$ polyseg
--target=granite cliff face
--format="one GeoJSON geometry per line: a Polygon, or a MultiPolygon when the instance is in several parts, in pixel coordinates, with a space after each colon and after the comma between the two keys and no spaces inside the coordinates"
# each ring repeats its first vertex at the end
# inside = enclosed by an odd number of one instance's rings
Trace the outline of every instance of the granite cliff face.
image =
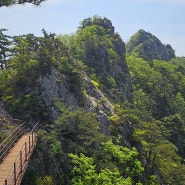
{"type": "Polygon", "coordinates": [[[132,102],[132,88],[130,76],[125,57],[126,55],[126,50],[125,45],[120,36],[114,32],[114,28],[111,21],[105,18],[95,18],[92,20],[86,18],[80,30],[78,31],[77,38],[83,40],[83,43],[78,43],[81,50],[82,62],[88,67],[80,72],[81,78],[80,80],[81,88],[74,84],[76,81],[70,82],[71,74],[66,74],[57,69],[52,68],[51,72],[44,75],[40,75],[37,80],[37,87],[41,93],[41,97],[44,101],[49,110],[51,121],[56,120],[58,112],[55,105],[56,99],[62,102],[66,105],[69,105],[75,108],[75,109],[81,107],[87,111],[96,113],[96,118],[101,124],[100,128],[103,133],[109,134],[108,130],[110,125],[109,116],[114,113],[113,106],[110,101],[110,96],[114,103],[120,103],[124,101],[132,102]],[[92,76],[96,76],[99,81],[101,87],[97,87],[93,82],[92,76]],[[75,85],[77,86],[72,91],[70,87],[75,85]],[[85,36],[90,34],[90,38],[89,37],[85,36]]]}
{"type": "Polygon", "coordinates": [[[175,53],[172,47],[168,44],[166,45],[162,43],[161,42],[159,39],[150,33],[143,30],[139,30],[137,33],[132,36],[130,40],[127,44],[126,46],[127,48],[127,52],[130,53],[136,53],[138,56],[147,60],[159,60],[168,61],[172,58],[175,58],[175,53]]]}
{"type": "MultiPolygon", "coordinates": [[[[121,93],[124,99],[132,103],[132,90],[130,76],[126,60],[125,58],[126,54],[126,49],[125,44],[118,33],[115,33],[114,28],[111,21],[106,18],[96,17],[92,19],[84,20],[82,23],[83,26],[81,28],[78,32],[79,41],[84,40],[81,44],[82,54],[82,58],[81,58],[85,65],[87,65],[91,70],[88,74],[92,75],[92,71],[97,75],[95,76],[99,79],[100,83],[104,84],[104,87],[110,89],[114,86],[120,94],[121,93]],[[114,84],[110,84],[110,78],[116,82],[114,84]]],[[[110,98],[115,98],[114,96],[110,98]]],[[[116,93],[111,93],[114,94],[116,93]]]]}
{"type": "MultiPolygon", "coordinates": [[[[110,20],[104,19],[100,19],[98,23],[98,28],[105,29],[106,34],[99,37],[97,42],[96,38],[91,40],[83,40],[84,47],[81,48],[83,52],[83,63],[88,67],[85,69],[80,71],[80,86],[73,84],[76,82],[69,80],[71,77],[71,73],[69,74],[62,72],[58,69],[54,68],[49,72],[39,76],[36,83],[40,93],[40,98],[44,101],[46,106],[47,106],[51,123],[57,119],[59,113],[56,104],[56,99],[68,106],[69,105],[75,109],[82,108],[87,112],[92,112],[99,123],[99,128],[101,132],[107,136],[110,136],[110,126],[112,123],[109,117],[114,114],[114,107],[112,103],[123,101],[118,98],[119,94],[124,97],[126,101],[132,102],[132,89],[129,71],[128,68],[125,57],[126,53],[125,45],[118,34],[114,34],[114,28],[110,20]],[[99,80],[100,86],[103,84],[103,87],[99,87],[93,83],[92,74],[96,76],[99,80]],[[111,36],[111,45],[105,43],[106,38],[111,36]],[[108,83],[108,79],[113,79],[113,83],[108,83]],[[110,97],[112,97],[113,101],[111,101],[110,97]],[[70,88],[75,85],[75,88],[70,88]]],[[[55,176],[60,174],[62,170],[56,158],[49,159],[47,164],[45,164],[45,156],[43,151],[47,151],[47,146],[43,144],[38,146],[39,148],[35,158],[31,161],[30,170],[36,169],[38,171],[43,174],[49,173],[55,176]]],[[[122,140],[127,146],[131,146],[127,139],[131,133],[131,126],[127,123],[122,123],[119,129],[121,134],[123,135],[122,140]]]]}
{"type": "MultiPolygon", "coordinates": [[[[55,106],[56,100],[58,100],[62,102],[66,105],[67,105],[71,106],[75,108],[79,108],[79,102],[76,93],[70,91],[69,85],[66,79],[66,76],[60,73],[56,70],[51,70],[53,71],[49,74],[43,76],[39,76],[38,81],[37,79],[37,84],[41,92],[41,97],[44,101],[49,110],[51,121],[55,121],[57,117],[58,113],[57,107],[55,106]]],[[[100,121],[101,125],[101,129],[103,133],[108,134],[108,129],[110,122],[108,118],[107,113],[111,114],[112,112],[113,114],[113,106],[110,102],[103,94],[91,81],[84,71],[83,73],[83,78],[84,84],[83,91],[85,92],[83,96],[84,106],[83,108],[88,111],[90,111],[95,112],[97,116],[97,120],[100,121]]]]}

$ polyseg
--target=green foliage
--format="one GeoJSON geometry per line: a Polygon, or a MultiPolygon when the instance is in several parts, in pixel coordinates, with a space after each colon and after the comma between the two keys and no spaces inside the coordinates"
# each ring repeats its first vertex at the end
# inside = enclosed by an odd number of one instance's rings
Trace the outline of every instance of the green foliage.
{"type": "Polygon", "coordinates": [[[52,156],[62,154],[62,149],[61,142],[60,141],[56,141],[50,145],[51,149],[50,150],[50,155],[52,156]]]}
{"type": "Polygon", "coordinates": [[[125,78],[124,73],[117,68],[122,69],[127,74],[127,66],[125,60],[125,47],[124,43],[118,33],[114,33],[111,21],[106,18],[102,18],[98,16],[94,16],[93,18],[89,18],[85,19],[81,22],[78,30],[76,34],[72,35],[65,35],[59,37],[62,42],[69,46],[69,53],[75,58],[77,63],[80,61],[85,64],[85,71],[91,79],[99,83],[99,88],[110,97],[113,99],[117,99],[114,92],[117,91],[117,96],[125,96],[123,92],[119,94],[119,92],[124,88],[123,82],[125,78]]]}
{"type": "Polygon", "coordinates": [[[185,60],[185,58],[183,57],[175,57],[177,58],[172,58],[169,62],[177,66],[182,73],[184,74],[185,60]]]}
{"type": "Polygon", "coordinates": [[[133,53],[137,54],[137,56],[142,58],[146,60],[161,60],[168,61],[172,58],[175,58],[175,53],[172,47],[168,44],[166,45],[162,44],[160,40],[150,33],[148,33],[141,29],[137,33],[132,36],[130,40],[127,44],[127,49],[128,53],[133,53]]]}
{"type": "Polygon", "coordinates": [[[5,135],[1,130],[0,133],[0,143],[5,139],[5,135]]]}
{"type": "MultiPolygon", "coordinates": [[[[111,119],[112,123],[110,126],[110,130],[111,134],[117,137],[118,136],[121,134],[122,135],[121,131],[120,133],[120,128],[128,129],[127,130],[127,134],[125,135],[129,136],[128,135],[132,133],[133,127],[135,125],[139,124],[140,120],[138,116],[136,111],[130,108],[131,104],[127,102],[126,102],[121,105],[116,104],[115,107],[115,115],[114,113],[111,117],[110,115],[110,121],[111,119]]],[[[127,137],[126,136],[122,136],[125,137],[127,137]]],[[[128,137],[127,139],[129,139],[128,137]]]]}
{"type": "Polygon", "coordinates": [[[47,132],[44,130],[40,130],[39,135],[41,139],[41,141],[43,144],[43,146],[47,148],[48,152],[48,157],[52,157],[51,158],[55,157],[59,158],[60,156],[63,152],[62,145],[61,141],[58,140],[57,133],[55,130],[50,131],[52,132],[47,132]]]}
{"type": "Polygon", "coordinates": [[[45,168],[49,168],[47,165],[53,165],[47,163],[54,163],[51,161],[57,161],[57,166],[58,170],[56,175],[54,176],[58,178],[57,184],[68,184],[71,178],[70,174],[71,168],[71,164],[67,153],[73,153],[77,155],[83,152],[86,155],[95,155],[96,152],[100,145],[100,142],[105,141],[109,137],[105,137],[101,132],[100,134],[99,124],[94,117],[94,115],[81,109],[75,109],[71,107],[66,106],[58,101],[56,103],[59,113],[59,115],[55,123],[46,125],[44,130],[40,130],[39,135],[41,145],[39,146],[38,151],[48,150],[48,152],[44,154],[44,158],[47,162],[45,168]]]}
{"type": "Polygon", "coordinates": [[[98,142],[99,143],[105,139],[105,137],[100,133],[99,128],[99,122],[97,122],[93,115],[93,113],[87,112],[81,109],[73,110],[72,107],[66,107],[62,104],[58,102],[57,105],[60,111],[60,115],[56,121],[56,126],[58,134],[62,137],[65,142],[68,142],[64,145],[71,146],[68,148],[72,148],[69,151],[77,153],[82,152],[85,154],[89,154],[93,152],[98,146],[98,142]]]}
{"type": "Polygon", "coordinates": [[[182,168],[184,171],[184,165],[181,164],[180,160],[181,160],[179,156],[176,154],[177,150],[177,148],[172,144],[168,142],[163,142],[158,146],[156,148],[158,151],[158,155],[156,159],[156,165],[158,165],[158,167],[163,178],[163,181],[167,183],[168,184],[183,184],[185,178],[183,174],[182,176],[182,168]],[[176,177],[176,173],[177,174],[179,175],[177,179],[176,177]]]}
{"type": "Polygon", "coordinates": [[[95,169],[95,165],[93,164],[94,162],[93,158],[86,157],[86,156],[81,153],[79,157],[78,156],[73,154],[69,154],[69,158],[70,157],[72,158],[72,162],[75,167],[74,167],[72,172],[74,177],[72,179],[72,184],[77,185],[91,185],[96,184],[97,179],[97,175],[95,169]]]}
{"type": "Polygon", "coordinates": [[[162,130],[167,139],[173,143],[177,146],[179,150],[178,153],[182,156],[184,155],[185,147],[185,142],[184,144],[185,137],[184,139],[185,128],[184,121],[183,117],[179,114],[174,114],[176,115],[171,115],[167,117],[163,118],[161,125],[162,130]]]}
{"type": "Polygon", "coordinates": [[[67,49],[64,45],[59,39],[55,38],[55,34],[49,34],[44,30],[42,30],[44,37],[37,37],[32,34],[25,35],[21,36],[15,36],[11,43],[11,57],[6,64],[6,70],[1,71],[0,75],[0,79],[2,83],[0,85],[0,98],[3,102],[6,108],[8,108],[13,114],[21,119],[27,119],[33,116],[33,117],[37,118],[48,119],[47,114],[47,109],[43,102],[40,98],[40,91],[37,87],[37,83],[36,81],[40,75],[44,75],[50,73],[54,67],[66,72],[70,76],[69,80],[71,91],[77,90],[78,89],[77,93],[81,96],[81,82],[81,75],[75,67],[72,67],[73,60],[69,58],[67,49]],[[68,63],[67,67],[64,65],[68,63]]]}
{"type": "Polygon", "coordinates": [[[181,158],[177,153],[177,147],[170,142],[165,138],[165,134],[167,135],[170,133],[166,133],[167,129],[161,129],[161,123],[159,122],[148,123],[146,122],[140,122],[140,124],[136,125],[140,127],[135,127],[133,135],[135,141],[143,143],[142,144],[143,148],[145,151],[147,166],[145,166],[145,172],[146,170],[150,178],[146,179],[146,184],[159,184],[156,182],[157,178],[153,176],[155,168],[156,169],[157,169],[159,174],[160,174],[164,183],[169,184],[183,184],[182,178],[183,179],[184,178],[182,174],[184,169],[184,164],[181,164],[181,158]],[[178,178],[175,178],[176,174],[179,174],[178,178]]]}
{"type": "Polygon", "coordinates": [[[1,2],[0,6],[9,6],[12,2],[12,0],[3,0],[5,1],[1,2]]]}
{"type": "Polygon", "coordinates": [[[177,112],[181,111],[181,107],[184,105],[182,100],[182,106],[174,106],[177,102],[179,102],[177,98],[180,98],[179,93],[183,94],[180,102],[184,96],[184,86],[185,80],[183,74],[179,69],[177,65],[169,63],[162,61],[152,61],[148,62],[134,56],[128,56],[127,61],[130,68],[131,75],[134,92],[135,100],[136,107],[140,108],[144,111],[149,112],[156,118],[161,118],[169,115],[170,114],[174,114],[177,112]],[[176,111],[175,108],[176,107],[176,111]]]}
{"type": "Polygon", "coordinates": [[[83,154],[81,152],[80,156],[72,154],[69,154],[70,158],[72,158],[72,162],[74,166],[72,173],[73,178],[72,179],[72,184],[85,184],[98,185],[100,184],[109,185],[113,184],[118,185],[132,185],[137,176],[138,178],[143,170],[143,168],[141,164],[137,159],[138,154],[135,148],[131,150],[117,145],[113,145],[112,141],[108,141],[105,143],[103,143],[104,150],[106,151],[106,156],[104,156],[107,163],[115,163],[115,168],[111,169],[107,168],[100,169],[98,173],[97,169],[97,165],[93,164],[96,163],[92,157],[87,157],[83,154]],[[106,159],[108,152],[112,157],[112,159],[106,159]]]}
{"type": "MultiPolygon", "coordinates": [[[[60,115],[54,125],[46,126],[50,128],[49,132],[43,131],[40,134],[40,138],[42,138],[42,145],[48,147],[49,154],[49,158],[57,157],[58,161],[61,161],[61,164],[65,166],[66,170],[66,173],[69,173],[69,169],[67,170],[68,167],[66,165],[70,162],[67,158],[67,162],[65,155],[69,153],[75,153],[68,156],[72,159],[72,163],[74,167],[72,171],[71,183],[74,184],[127,184],[129,185],[139,181],[143,168],[140,161],[138,159],[138,152],[133,148],[132,150],[118,145],[114,145],[112,141],[106,142],[108,138],[106,138],[99,132],[99,128],[98,123],[94,118],[92,114],[84,111],[80,109],[75,110],[71,107],[67,107],[57,101],[58,110],[59,108],[60,115]],[[61,138],[62,142],[59,142],[59,138],[61,138]],[[101,146],[99,143],[104,141],[101,146]],[[86,157],[91,156],[93,157],[86,157]]],[[[60,172],[65,176],[70,176],[62,172],[60,172]]]]}
{"type": "Polygon", "coordinates": [[[108,141],[105,143],[103,143],[104,149],[109,153],[112,155],[112,160],[110,160],[110,162],[113,161],[116,163],[119,168],[121,174],[125,174],[123,175],[132,179],[136,179],[137,176],[137,178],[140,176],[144,169],[142,166],[141,162],[138,159],[138,153],[136,149],[134,148],[131,149],[133,150],[117,145],[115,145],[111,142],[113,141],[108,141]]]}
{"type": "Polygon", "coordinates": [[[93,80],[90,81],[92,82],[94,86],[99,87],[99,83],[97,81],[93,80]]]}
{"type": "Polygon", "coordinates": [[[27,170],[25,176],[25,177],[22,182],[22,184],[37,185],[55,185],[55,183],[53,177],[47,175],[45,176],[39,176],[35,173],[32,171],[27,170]]]}
{"type": "Polygon", "coordinates": [[[45,176],[43,177],[38,177],[38,179],[36,181],[36,185],[54,185],[55,184],[52,177],[50,176],[45,176]]]}
{"type": "Polygon", "coordinates": [[[24,177],[21,183],[22,184],[28,185],[26,184],[33,185],[56,185],[56,183],[53,177],[49,175],[42,175],[42,176],[37,174],[37,173],[32,170],[28,169],[26,172],[24,177]]]}
{"type": "MultiPolygon", "coordinates": [[[[43,143],[37,146],[37,154],[43,165],[39,171],[25,175],[25,184],[46,184],[51,185],[56,184],[113,185],[127,185],[136,184],[157,185],[161,183],[166,184],[183,184],[185,180],[185,167],[184,163],[185,143],[185,127],[184,123],[185,117],[185,58],[175,58],[168,62],[155,60],[148,61],[140,58],[135,54],[127,56],[133,87],[134,104],[124,101],[123,89],[127,88],[126,84],[128,70],[125,61],[125,47],[119,34],[115,34],[112,26],[108,19],[95,16],[83,20],[77,32],[72,35],[61,35],[56,37],[55,34],[49,34],[43,29],[43,37],[37,37],[32,34],[10,38],[2,33],[6,30],[1,30],[0,37],[0,59],[2,64],[0,74],[0,100],[13,116],[27,120],[45,120],[39,133],[39,143],[43,143]],[[54,122],[49,124],[48,109],[41,97],[42,90],[37,87],[37,78],[52,73],[52,70],[57,70],[64,76],[67,83],[67,87],[79,99],[78,106],[84,107],[84,99],[87,95],[83,81],[84,70],[90,78],[93,84],[101,90],[106,96],[99,101],[104,105],[108,99],[115,103],[114,114],[110,115],[110,126],[108,136],[101,133],[103,126],[96,119],[96,114],[81,108],[67,106],[56,100],[56,111],[58,116],[54,122]],[[49,168],[57,171],[52,173],[49,168]]],[[[136,47],[133,43],[134,51],[145,55],[146,44],[140,43],[136,47]]],[[[166,46],[171,58],[173,54],[170,45],[166,46]]],[[[62,82],[59,78],[55,80],[58,85],[62,82]]],[[[0,141],[5,136],[0,131],[0,141]]],[[[153,38],[148,40],[150,45],[153,38]]],[[[137,34],[136,40],[141,36],[137,34]]]]}
{"type": "Polygon", "coordinates": [[[127,177],[129,178],[123,178],[119,172],[119,171],[115,169],[115,171],[111,171],[108,169],[104,169],[106,170],[102,170],[100,174],[98,176],[99,185],[101,184],[102,185],[113,185],[111,184],[118,185],[132,185],[132,181],[131,178],[127,177]]]}
{"type": "Polygon", "coordinates": [[[116,83],[115,79],[112,77],[108,77],[107,82],[107,87],[110,88],[115,88],[117,86],[116,83]]]}
{"type": "Polygon", "coordinates": [[[35,185],[38,178],[38,175],[35,171],[31,170],[26,170],[24,177],[22,181],[22,185],[23,184],[35,185]]]}
{"type": "Polygon", "coordinates": [[[41,1],[42,2],[46,0],[17,0],[19,1],[15,0],[1,0],[0,5],[0,7],[5,6],[10,6],[15,4],[19,4],[30,3],[36,5],[40,5],[41,1]]]}
{"type": "MultiPolygon", "coordinates": [[[[184,60],[180,58],[173,59],[169,62],[159,61],[147,61],[133,55],[131,56],[127,56],[127,60],[130,70],[134,92],[134,100],[135,106],[138,111],[133,112],[140,118],[133,127],[133,132],[132,136],[134,141],[142,144],[144,152],[141,156],[145,155],[145,159],[147,164],[145,167],[145,172],[149,175],[146,179],[146,184],[158,184],[158,177],[153,177],[156,168],[164,184],[183,184],[184,175],[182,175],[184,170],[184,164],[182,163],[184,156],[184,105],[184,85],[185,81],[184,76],[184,60]]],[[[116,122],[120,122],[119,118],[116,122]]]]}

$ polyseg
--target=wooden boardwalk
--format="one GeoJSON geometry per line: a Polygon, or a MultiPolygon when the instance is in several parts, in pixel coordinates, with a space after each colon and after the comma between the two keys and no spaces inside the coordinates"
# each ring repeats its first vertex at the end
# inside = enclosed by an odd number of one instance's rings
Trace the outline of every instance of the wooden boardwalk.
{"type": "Polygon", "coordinates": [[[37,133],[32,131],[33,132],[26,133],[19,138],[11,148],[4,158],[3,157],[3,161],[0,164],[0,185],[18,185],[20,184],[25,172],[30,158],[33,152],[36,145],[37,139],[37,133]]]}

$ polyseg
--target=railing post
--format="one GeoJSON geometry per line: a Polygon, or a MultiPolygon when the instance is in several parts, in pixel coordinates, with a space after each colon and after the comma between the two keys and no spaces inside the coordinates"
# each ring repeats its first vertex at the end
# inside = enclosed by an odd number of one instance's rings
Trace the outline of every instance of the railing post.
{"type": "Polygon", "coordinates": [[[30,152],[30,134],[29,136],[29,154],[30,152]]]}
{"type": "Polygon", "coordinates": [[[5,179],[5,185],[9,185],[7,183],[7,179],[5,179]]]}
{"type": "Polygon", "coordinates": [[[25,141],[25,161],[27,161],[27,143],[25,141]]]}
{"type": "Polygon", "coordinates": [[[22,151],[20,151],[20,173],[24,172],[23,171],[23,167],[22,156],[22,151]]]}
{"type": "Polygon", "coordinates": [[[14,185],[16,185],[16,163],[14,161],[14,185]]]}

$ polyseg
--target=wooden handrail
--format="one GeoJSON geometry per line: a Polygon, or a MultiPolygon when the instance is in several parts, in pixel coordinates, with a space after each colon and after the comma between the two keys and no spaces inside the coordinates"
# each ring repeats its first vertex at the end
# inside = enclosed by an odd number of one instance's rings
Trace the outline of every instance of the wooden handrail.
{"type": "Polygon", "coordinates": [[[36,132],[37,131],[39,126],[39,122],[37,122],[34,126],[32,130],[30,131],[32,132],[36,132]]]}
{"type": "Polygon", "coordinates": [[[3,160],[4,156],[8,153],[9,149],[13,146],[20,136],[21,136],[25,133],[26,129],[26,128],[24,123],[19,126],[6,138],[5,139],[0,145],[0,163],[3,160]]]}
{"type": "Polygon", "coordinates": [[[19,154],[16,158],[15,162],[12,165],[12,167],[8,173],[8,174],[5,180],[3,185],[16,185],[20,184],[21,181],[26,170],[27,166],[27,164],[36,145],[37,137],[36,130],[37,132],[39,121],[33,128],[31,132],[29,133],[24,145],[22,147],[19,154]]]}

